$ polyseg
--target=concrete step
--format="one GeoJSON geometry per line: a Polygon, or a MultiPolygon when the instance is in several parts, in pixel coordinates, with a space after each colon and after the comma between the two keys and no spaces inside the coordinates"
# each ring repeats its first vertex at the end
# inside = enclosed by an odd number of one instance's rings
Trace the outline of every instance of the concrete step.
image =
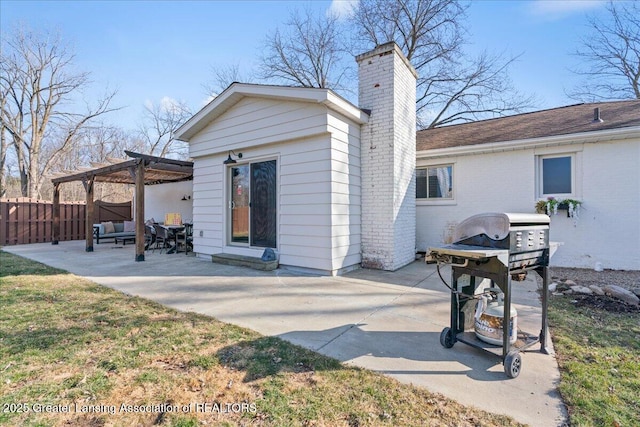
{"type": "Polygon", "coordinates": [[[268,261],[262,261],[261,258],[222,253],[212,255],[212,262],[226,265],[247,267],[258,270],[267,271],[278,269],[278,260],[268,261]]]}

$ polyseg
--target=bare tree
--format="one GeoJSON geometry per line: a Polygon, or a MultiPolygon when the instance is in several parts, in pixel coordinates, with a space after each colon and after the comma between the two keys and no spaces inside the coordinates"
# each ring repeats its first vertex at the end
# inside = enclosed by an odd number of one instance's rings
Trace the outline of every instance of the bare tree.
{"type": "Polygon", "coordinates": [[[56,171],[72,170],[76,169],[78,165],[88,166],[94,164],[101,164],[108,163],[109,159],[120,158],[125,158],[125,150],[137,152],[145,151],[146,149],[144,142],[132,133],[125,132],[122,128],[101,123],[97,123],[96,125],[84,128],[81,132],[76,135],[77,141],[65,155],[58,158],[52,169],[56,171]]]}
{"type": "MultiPolygon", "coordinates": [[[[137,152],[143,152],[146,148],[144,142],[129,132],[125,132],[121,128],[100,123],[96,123],[92,126],[86,127],[76,135],[77,140],[65,154],[57,157],[51,168],[53,172],[76,170],[80,166],[87,166],[98,167],[110,163],[110,159],[125,158],[125,149],[137,152]]],[[[96,198],[105,201],[122,201],[131,199],[131,190],[127,185],[110,183],[96,183],[94,193],[96,198]]],[[[77,183],[68,183],[61,188],[61,198],[65,200],[86,200],[86,193],[83,187],[77,183]]],[[[42,193],[46,194],[53,189],[49,182],[44,182],[42,193]]]]}
{"type": "Polygon", "coordinates": [[[488,116],[502,116],[508,113],[518,112],[531,107],[533,102],[532,98],[521,94],[513,88],[507,74],[507,69],[517,58],[505,60],[500,56],[494,56],[484,52],[476,58],[465,64],[461,63],[447,71],[441,71],[438,76],[427,80],[421,78],[418,86],[419,96],[417,100],[418,117],[424,128],[431,128],[458,122],[469,122],[488,116]]]}
{"type": "Polygon", "coordinates": [[[341,40],[341,31],[339,17],[333,14],[318,14],[307,8],[302,11],[298,10],[293,10],[283,29],[277,29],[266,37],[264,53],[261,59],[260,74],[262,78],[299,86],[307,87],[341,89],[346,70],[338,65],[347,51],[341,40]]]}
{"type": "Polygon", "coordinates": [[[228,65],[211,66],[211,72],[214,78],[210,83],[203,85],[205,92],[213,98],[220,94],[223,91],[230,85],[235,82],[249,82],[255,79],[251,74],[243,73],[238,63],[234,64],[228,65]]]}
{"type": "Polygon", "coordinates": [[[140,132],[141,138],[145,141],[147,153],[153,155],[161,157],[170,156],[181,158],[187,158],[187,147],[181,142],[173,139],[174,132],[186,121],[190,118],[192,114],[187,106],[184,102],[179,102],[169,98],[165,98],[159,103],[145,106],[144,120],[140,128],[140,132]]]}
{"type": "Polygon", "coordinates": [[[492,55],[486,52],[475,58],[469,58],[464,51],[465,42],[463,22],[466,18],[466,7],[456,0],[361,0],[352,19],[358,36],[360,49],[369,48],[390,41],[395,41],[410,61],[418,73],[417,101],[418,123],[419,128],[431,128],[456,122],[470,121],[488,116],[498,116],[521,111],[532,107],[533,99],[514,90],[508,76],[508,68],[517,58],[505,58],[501,55],[492,55]]]}
{"type": "Polygon", "coordinates": [[[45,175],[49,172],[56,159],[71,147],[77,135],[89,122],[97,117],[114,110],[108,106],[116,92],[108,93],[93,107],[87,106],[83,113],[74,104],[74,97],[89,85],[89,73],[72,71],[74,55],[63,45],[59,36],[45,33],[41,34],[25,29],[18,29],[9,37],[3,37],[3,41],[0,72],[0,88],[7,93],[0,117],[4,128],[11,136],[11,144],[15,150],[20,174],[23,197],[39,197],[45,175]],[[45,148],[48,148],[48,156],[44,156],[45,148]]]}
{"type": "Polygon", "coordinates": [[[6,157],[8,145],[8,141],[6,137],[6,133],[3,127],[0,124],[0,198],[2,198],[6,195],[7,188],[6,181],[7,183],[8,172],[5,168],[6,162],[6,157]]]}
{"type": "Polygon", "coordinates": [[[573,89],[569,95],[573,98],[583,101],[591,101],[611,99],[640,99],[640,5],[635,2],[610,2],[607,6],[608,16],[599,15],[589,19],[590,33],[582,39],[582,46],[574,54],[584,61],[584,67],[573,71],[585,78],[581,85],[573,89]]]}
{"type": "Polygon", "coordinates": [[[356,8],[352,20],[355,25],[355,29],[360,40],[367,47],[376,46],[391,41],[395,41],[416,69],[423,69],[426,65],[435,63],[442,59],[450,60],[460,53],[459,50],[464,41],[462,36],[463,30],[461,23],[465,17],[465,8],[454,0],[434,0],[430,1],[420,0],[401,0],[397,1],[381,0],[361,0],[356,8]]]}
{"type": "MultiPolygon", "coordinates": [[[[8,133],[3,120],[0,120],[0,198],[5,196],[7,192],[7,181],[9,174],[6,167],[7,163],[7,153],[9,144],[8,133]]],[[[9,92],[4,86],[0,86],[0,114],[3,114],[7,100],[7,96],[9,92]]]]}

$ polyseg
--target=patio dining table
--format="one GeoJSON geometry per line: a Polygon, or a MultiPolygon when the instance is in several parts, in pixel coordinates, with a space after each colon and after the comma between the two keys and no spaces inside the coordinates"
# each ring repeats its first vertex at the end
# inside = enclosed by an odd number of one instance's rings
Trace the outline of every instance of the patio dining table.
{"type": "Polygon", "coordinates": [[[166,253],[169,254],[177,253],[178,249],[177,240],[177,234],[185,230],[185,225],[166,225],[164,226],[169,232],[169,239],[171,243],[171,248],[166,253]]]}

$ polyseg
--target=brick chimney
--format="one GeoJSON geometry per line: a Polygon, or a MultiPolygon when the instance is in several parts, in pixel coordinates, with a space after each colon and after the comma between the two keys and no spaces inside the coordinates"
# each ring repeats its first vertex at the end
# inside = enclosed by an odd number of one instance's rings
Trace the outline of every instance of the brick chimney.
{"type": "Polygon", "coordinates": [[[356,57],[359,70],[359,108],[371,111],[368,123],[362,126],[361,145],[362,267],[395,270],[415,260],[416,218],[415,187],[416,139],[416,72],[397,45],[392,41],[356,57]]]}

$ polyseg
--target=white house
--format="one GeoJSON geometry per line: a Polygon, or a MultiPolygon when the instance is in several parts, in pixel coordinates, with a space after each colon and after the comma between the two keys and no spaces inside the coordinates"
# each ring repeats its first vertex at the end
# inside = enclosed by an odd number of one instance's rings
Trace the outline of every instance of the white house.
{"type": "Polygon", "coordinates": [[[446,242],[454,225],[472,214],[489,211],[506,212],[533,212],[536,201],[549,198],[581,200],[582,204],[577,221],[567,217],[567,210],[551,216],[550,239],[564,243],[551,260],[552,265],[571,267],[593,268],[597,262],[605,268],[640,270],[640,100],[576,105],[417,132],[417,249],[422,250],[446,242]]]}
{"type": "Polygon", "coordinates": [[[393,270],[415,260],[415,71],[394,43],[388,43],[358,57],[360,109],[329,90],[234,83],[182,126],[176,133],[176,138],[187,142],[194,162],[193,199],[194,249],[200,257],[226,253],[260,257],[265,248],[272,248],[278,253],[281,266],[338,274],[360,265],[393,270]]]}
{"type": "Polygon", "coordinates": [[[266,247],[276,250],[281,266],[338,275],[358,266],[395,270],[413,261],[416,253],[446,242],[455,224],[472,215],[486,211],[533,212],[537,201],[552,196],[583,201],[577,225],[562,212],[552,217],[551,239],[565,243],[552,259],[552,265],[592,267],[599,261],[606,268],[640,270],[640,101],[585,104],[416,132],[416,72],[394,42],[355,57],[359,67],[359,107],[345,100],[330,90],[234,83],[176,131],[176,138],[188,142],[194,165],[193,192],[194,251],[200,256],[231,254],[260,257],[266,247]]]}

